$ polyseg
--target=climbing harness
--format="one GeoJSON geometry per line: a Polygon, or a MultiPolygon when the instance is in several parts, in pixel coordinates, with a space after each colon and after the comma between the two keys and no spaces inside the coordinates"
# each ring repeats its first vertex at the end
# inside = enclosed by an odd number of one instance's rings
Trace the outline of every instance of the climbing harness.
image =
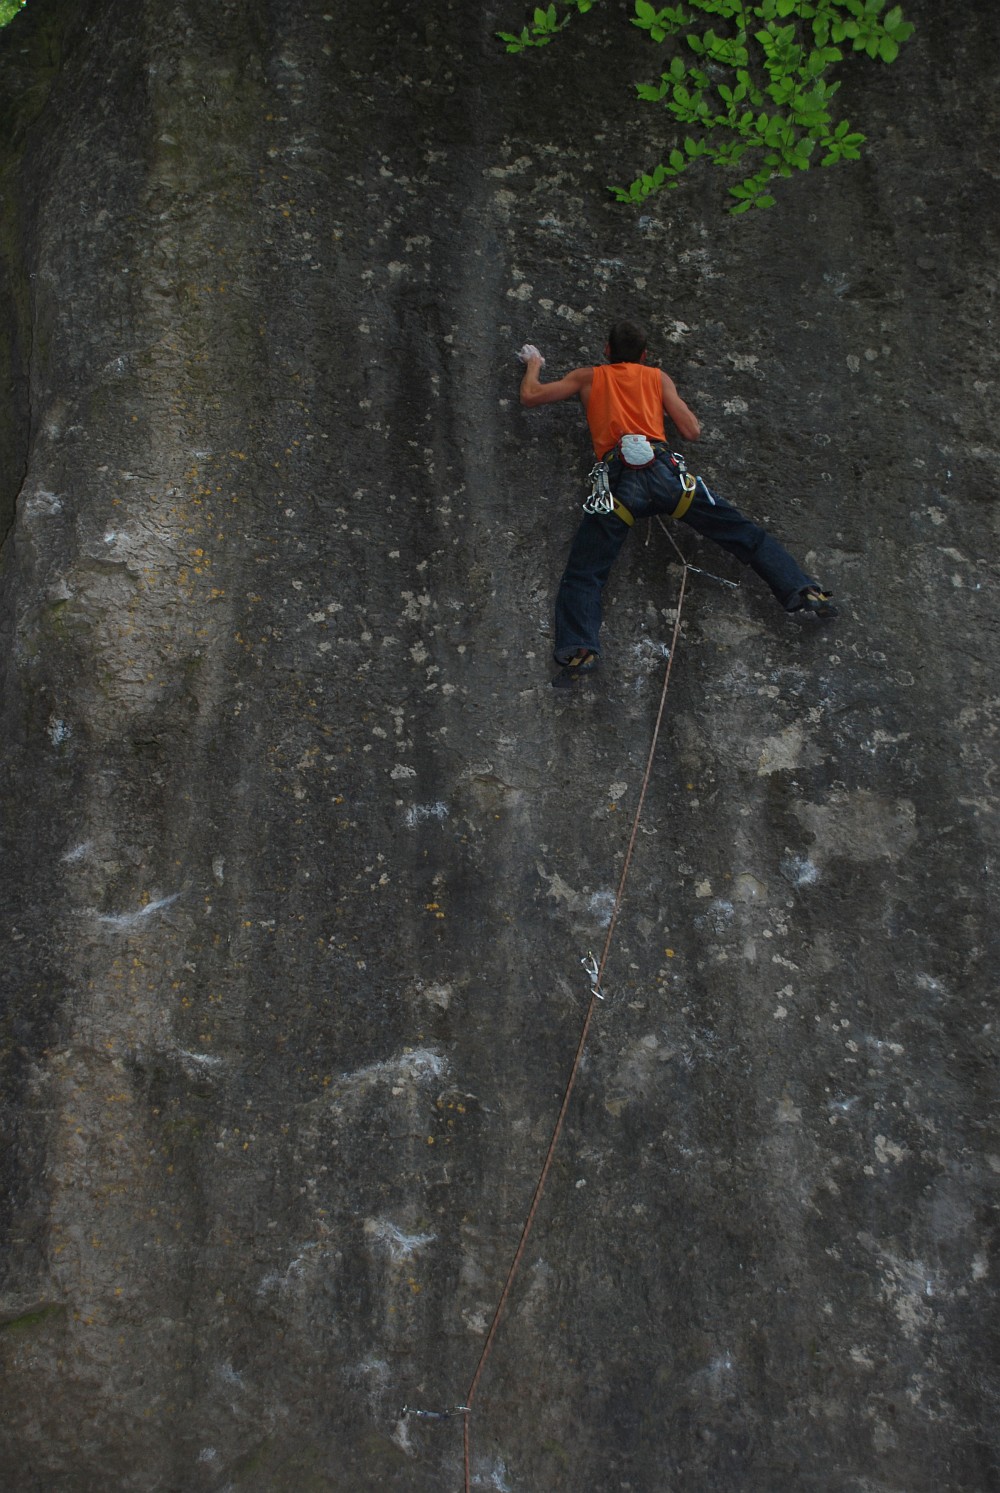
{"type": "MultiPolygon", "coordinates": [[[[623,436],[617,446],[602,459],[596,462],[588,475],[589,492],[582,505],[584,513],[600,516],[614,514],[631,527],[634,522],[634,516],[613,494],[610,487],[608,456],[619,455],[624,464],[634,470],[642,470],[656,460],[656,451],[645,436],[623,436]],[[643,461],[626,458],[626,442],[642,443],[650,453],[650,459],[643,461]]],[[[689,472],[681,453],[670,453],[670,461],[680,479],[682,492],[677,505],[669,517],[674,520],[682,518],[690,507],[699,483],[708,501],[714,506],[715,500],[703,479],[689,472]]],[[[633,458],[641,455],[641,447],[631,445],[628,449],[633,458]]]]}

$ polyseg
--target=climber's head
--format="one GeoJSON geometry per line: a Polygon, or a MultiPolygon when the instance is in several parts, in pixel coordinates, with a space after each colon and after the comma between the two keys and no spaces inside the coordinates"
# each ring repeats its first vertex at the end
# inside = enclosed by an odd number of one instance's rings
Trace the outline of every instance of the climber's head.
{"type": "Polygon", "coordinates": [[[642,362],[645,358],[647,339],[644,329],[635,323],[622,319],[613,324],[609,330],[605,353],[610,362],[642,362]]]}

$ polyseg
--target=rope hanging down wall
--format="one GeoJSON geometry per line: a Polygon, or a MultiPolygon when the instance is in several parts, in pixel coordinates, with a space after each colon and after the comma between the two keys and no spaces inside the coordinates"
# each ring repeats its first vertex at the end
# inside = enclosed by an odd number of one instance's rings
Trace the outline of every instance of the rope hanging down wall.
{"type": "Polygon", "coordinates": [[[525,1251],[544,1192],[582,1061],[597,1000],[603,1000],[601,982],[613,942],[638,833],[662,724],[681,625],[688,572],[703,574],[728,586],[737,585],[689,564],[667,528],[661,524],[683,565],[674,626],[655,723],[636,809],[605,939],[599,961],[590,956],[582,961],[591,979],[590,996],[571,1069],[554,1127],[516,1248],[479,1359],[463,1404],[447,1411],[421,1411],[405,1406],[403,1413],[441,1421],[459,1415],[463,1417],[464,1493],[471,1493],[471,1421],[478,1389],[514,1284],[520,1269],[525,1251]]]}

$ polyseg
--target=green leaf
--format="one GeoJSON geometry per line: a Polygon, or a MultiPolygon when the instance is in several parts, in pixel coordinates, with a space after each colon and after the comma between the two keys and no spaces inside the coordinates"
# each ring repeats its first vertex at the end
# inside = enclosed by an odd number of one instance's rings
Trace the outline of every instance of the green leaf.
{"type": "Polygon", "coordinates": [[[502,33],[502,37],[507,43],[507,51],[512,52],[520,52],[544,44],[544,41],[537,41],[527,27],[524,27],[519,36],[514,36],[509,33],[502,33]]]}

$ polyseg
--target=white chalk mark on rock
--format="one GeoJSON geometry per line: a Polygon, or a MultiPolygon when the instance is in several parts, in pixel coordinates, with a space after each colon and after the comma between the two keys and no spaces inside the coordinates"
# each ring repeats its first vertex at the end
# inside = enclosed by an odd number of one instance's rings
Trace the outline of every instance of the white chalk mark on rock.
{"type": "Polygon", "coordinates": [[[62,862],[67,864],[71,864],[84,859],[92,848],[93,842],[88,840],[79,844],[66,852],[61,858],[62,862]]]}
{"type": "Polygon", "coordinates": [[[408,827],[415,827],[432,819],[442,821],[449,816],[450,811],[446,803],[440,801],[436,803],[413,805],[407,808],[404,817],[404,821],[408,827]]]}
{"type": "Polygon", "coordinates": [[[177,901],[180,895],[179,891],[167,897],[151,901],[132,913],[110,914],[98,914],[99,921],[109,926],[124,929],[139,925],[145,920],[163,911],[177,901]]]}
{"type": "Polygon", "coordinates": [[[382,1247],[388,1255],[392,1263],[398,1264],[411,1259],[414,1255],[436,1240],[437,1236],[433,1234],[420,1234],[408,1235],[389,1220],[370,1218],[364,1222],[364,1234],[374,1244],[382,1247]]]}
{"type": "Polygon", "coordinates": [[[351,1086],[361,1086],[372,1081],[383,1080],[419,1082],[439,1078],[447,1071],[448,1064],[441,1055],[429,1049],[417,1049],[383,1061],[369,1065],[343,1077],[342,1082],[351,1086]]]}

